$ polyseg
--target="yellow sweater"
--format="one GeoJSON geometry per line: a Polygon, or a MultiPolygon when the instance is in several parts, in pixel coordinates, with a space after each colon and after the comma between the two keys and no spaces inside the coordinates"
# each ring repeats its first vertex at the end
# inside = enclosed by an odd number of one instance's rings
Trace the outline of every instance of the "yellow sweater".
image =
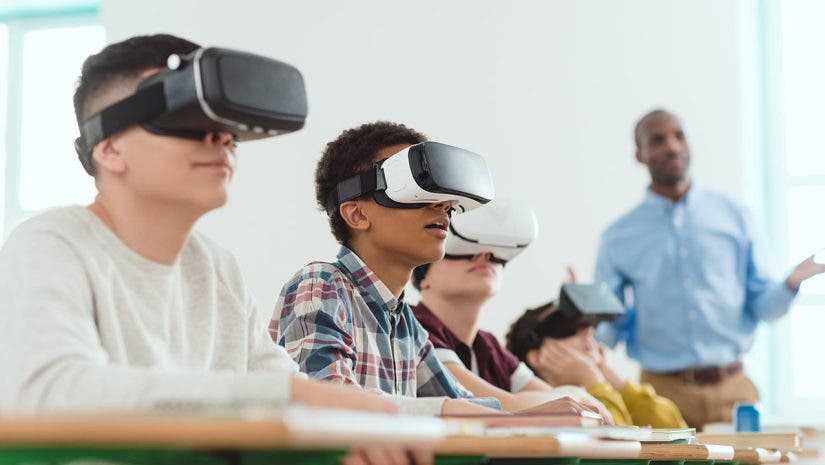
{"type": "Polygon", "coordinates": [[[664,397],[658,396],[651,385],[628,382],[622,390],[618,391],[608,383],[604,382],[595,384],[587,388],[588,392],[607,407],[617,425],[650,426],[656,428],[686,428],[687,425],[678,408],[672,401],[664,397]]]}

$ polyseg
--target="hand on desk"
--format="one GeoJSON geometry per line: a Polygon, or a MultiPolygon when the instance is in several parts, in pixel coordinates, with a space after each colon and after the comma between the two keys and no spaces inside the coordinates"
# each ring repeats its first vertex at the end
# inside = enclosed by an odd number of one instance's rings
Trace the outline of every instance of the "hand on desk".
{"type": "Polygon", "coordinates": [[[536,406],[520,410],[512,413],[517,414],[546,414],[551,415],[556,414],[579,415],[585,411],[589,411],[601,415],[606,423],[612,424],[612,418],[608,412],[602,410],[599,406],[590,404],[586,402],[574,399],[571,397],[562,397],[548,401],[536,406]]]}
{"type": "Polygon", "coordinates": [[[432,451],[428,450],[412,450],[406,451],[398,449],[383,449],[371,448],[371,449],[353,451],[342,459],[342,465],[432,465],[434,462],[434,455],[432,451]]]}
{"type": "Polygon", "coordinates": [[[795,292],[799,290],[802,282],[814,276],[825,272],[825,264],[816,263],[814,260],[814,256],[812,255],[797,265],[787,278],[786,285],[790,290],[795,292]]]}

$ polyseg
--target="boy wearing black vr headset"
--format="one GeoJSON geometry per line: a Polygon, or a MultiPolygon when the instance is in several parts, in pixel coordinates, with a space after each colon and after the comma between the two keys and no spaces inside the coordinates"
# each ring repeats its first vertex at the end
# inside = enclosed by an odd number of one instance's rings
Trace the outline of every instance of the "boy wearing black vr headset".
{"type": "Polygon", "coordinates": [[[507,349],[525,363],[539,376],[550,384],[568,384],[581,386],[608,408],[616,424],[625,425],[650,426],[660,428],[683,428],[688,427],[677,406],[668,399],[657,395],[653,387],[648,384],[638,384],[627,380],[618,375],[605,360],[606,347],[594,339],[594,322],[584,318],[567,315],[558,310],[555,301],[537,308],[528,310],[512,324],[506,337],[507,349]]]}
{"type": "Polygon", "coordinates": [[[295,401],[317,406],[389,412],[398,410],[392,403],[361,391],[307,380],[283,349],[272,343],[246,288],[234,257],[192,228],[201,215],[226,203],[228,185],[235,167],[235,142],[300,129],[306,113],[303,83],[296,69],[268,58],[220,49],[201,49],[194,43],[168,35],[135,37],[109,46],[86,60],[74,100],[81,136],[76,146],[84,167],[92,176],[99,192],[92,205],[58,208],[26,221],[13,232],[0,252],[1,352],[0,410],[36,412],[69,409],[117,409],[148,408],[169,402],[286,404],[295,401]],[[251,99],[249,78],[224,79],[215,93],[215,74],[249,76],[244,70],[272,79],[274,90],[251,99]],[[216,98],[230,86],[239,102],[216,98]],[[251,101],[258,106],[244,114],[251,101]]]}
{"type": "MultiPolygon", "coordinates": [[[[400,124],[377,122],[348,130],[328,144],[316,170],[316,202],[328,215],[333,234],[342,245],[336,263],[317,262],[307,265],[284,285],[277,303],[271,327],[273,338],[287,349],[302,370],[314,378],[356,385],[401,397],[398,401],[403,410],[427,414],[490,413],[489,408],[465,401],[474,396],[456,382],[436,356],[432,345],[403,297],[403,290],[415,267],[442,258],[452,210],[466,211],[492,199],[493,189],[489,172],[481,157],[465,150],[427,141],[423,135],[400,124]]],[[[570,411],[583,408],[568,399],[542,406],[544,412],[570,411]]]]}

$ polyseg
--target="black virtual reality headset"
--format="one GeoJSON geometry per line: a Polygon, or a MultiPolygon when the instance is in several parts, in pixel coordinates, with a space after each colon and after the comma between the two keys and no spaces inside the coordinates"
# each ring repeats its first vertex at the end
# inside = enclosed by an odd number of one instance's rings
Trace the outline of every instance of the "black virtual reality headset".
{"type": "Polygon", "coordinates": [[[294,66],[259,55],[221,48],[201,48],[185,56],[171,55],[167,64],[169,69],[149,76],[140,83],[135,93],[93,115],[82,124],[81,135],[75,142],[76,151],[87,173],[94,174],[90,156],[94,147],[108,136],[137,123],[154,134],[201,140],[210,131],[224,131],[233,134],[237,142],[275,136],[303,128],[307,113],[307,102],[303,76],[294,66]]]}
{"type": "Polygon", "coordinates": [[[558,301],[547,306],[546,313],[540,320],[535,329],[540,340],[546,337],[561,339],[575,335],[580,329],[596,325],[603,321],[609,321],[624,315],[625,309],[622,304],[606,285],[582,284],[563,284],[558,301]]]}
{"type": "Polygon", "coordinates": [[[445,258],[454,259],[470,258],[481,253],[490,253],[492,257],[491,261],[504,264],[517,256],[538,236],[538,225],[534,212],[526,202],[509,199],[497,199],[468,213],[457,216],[451,220],[445,246],[445,258]]]}
{"type": "Polygon", "coordinates": [[[331,193],[327,201],[327,212],[331,217],[343,202],[371,194],[377,203],[388,208],[420,208],[435,203],[450,201],[455,211],[460,213],[471,210],[489,202],[494,196],[492,176],[485,161],[480,155],[463,149],[440,143],[427,141],[413,145],[373,165],[369,170],[341,181],[331,193]]]}

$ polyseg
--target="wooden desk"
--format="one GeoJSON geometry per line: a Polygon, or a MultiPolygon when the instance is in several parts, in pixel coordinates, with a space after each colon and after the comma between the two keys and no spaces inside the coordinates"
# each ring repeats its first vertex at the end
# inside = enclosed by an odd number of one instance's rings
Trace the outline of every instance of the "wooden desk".
{"type": "Polygon", "coordinates": [[[281,448],[292,449],[320,449],[349,448],[378,443],[389,445],[410,446],[431,445],[445,435],[445,426],[434,418],[408,417],[401,423],[395,416],[305,409],[289,409],[279,413],[266,413],[243,417],[122,415],[118,416],[76,415],[0,418],[0,446],[54,445],[59,446],[95,446],[104,444],[116,447],[144,446],[149,447],[265,449],[281,448]]]}
{"type": "Polygon", "coordinates": [[[782,452],[758,448],[756,449],[736,449],[734,453],[734,461],[741,463],[776,463],[781,462],[782,452]]]}
{"type": "Polygon", "coordinates": [[[480,455],[498,459],[495,463],[519,463],[516,458],[556,458],[552,461],[543,460],[534,462],[546,465],[561,464],[573,465],[592,464],[637,464],[666,463],[670,464],[700,462],[704,464],[737,462],[743,464],[770,463],[779,463],[782,454],[761,449],[744,449],[738,450],[728,446],[704,445],[655,444],[630,441],[616,441],[585,439],[571,435],[561,435],[556,437],[526,436],[504,437],[450,436],[438,443],[435,450],[438,456],[443,456],[455,454],[480,455]]]}
{"type": "MultiPolygon", "coordinates": [[[[337,465],[346,451],[362,445],[413,446],[431,445],[444,436],[444,423],[434,418],[406,417],[401,421],[394,416],[301,409],[288,409],[279,413],[265,413],[242,417],[148,415],[73,415],[0,418],[0,465],[36,464],[51,465],[86,460],[145,465],[182,465],[289,464],[337,465]]],[[[482,457],[467,458],[462,463],[479,464],[482,457]]]]}
{"type": "Polygon", "coordinates": [[[82,459],[104,460],[137,465],[167,465],[302,464],[335,465],[346,450],[363,445],[409,446],[434,445],[438,465],[479,465],[489,463],[529,465],[709,465],[718,462],[749,464],[779,462],[780,454],[756,450],[736,450],[726,446],[644,444],[633,441],[610,441],[593,439],[581,434],[560,434],[556,436],[445,436],[444,422],[430,418],[390,416],[288,409],[284,412],[239,417],[191,416],[98,416],[86,415],[0,418],[0,465],[39,464],[60,464],[82,459]]]}

